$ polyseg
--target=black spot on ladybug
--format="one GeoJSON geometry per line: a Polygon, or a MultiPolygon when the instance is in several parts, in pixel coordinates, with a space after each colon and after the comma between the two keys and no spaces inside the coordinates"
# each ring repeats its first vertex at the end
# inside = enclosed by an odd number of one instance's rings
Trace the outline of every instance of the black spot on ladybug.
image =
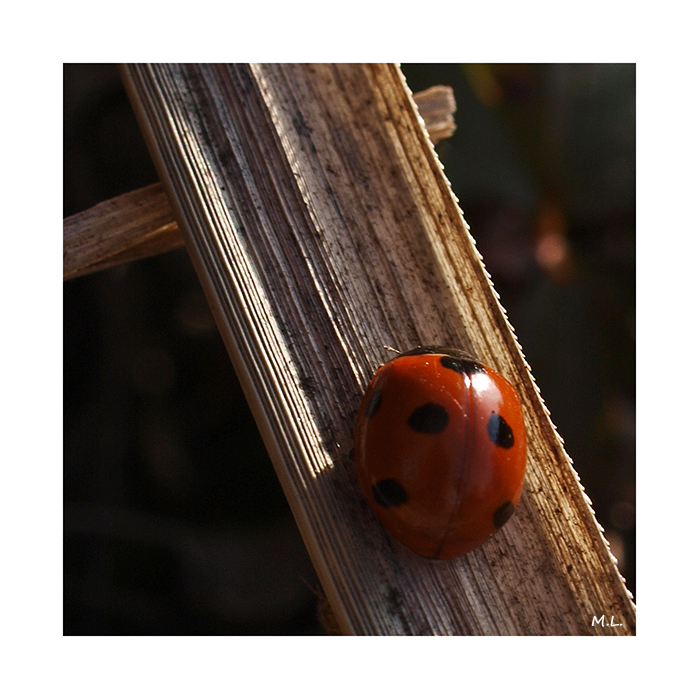
{"type": "Polygon", "coordinates": [[[417,432],[434,434],[442,432],[447,426],[449,419],[448,413],[444,407],[434,403],[427,403],[414,410],[408,420],[408,424],[413,430],[417,432]]]}
{"type": "Polygon", "coordinates": [[[493,513],[493,522],[496,528],[501,528],[511,517],[515,509],[515,507],[512,502],[506,501],[493,513]]]}
{"type": "Polygon", "coordinates": [[[371,418],[377,411],[381,403],[382,397],[382,392],[379,388],[370,398],[366,407],[365,414],[366,418],[371,418]]]}
{"type": "Polygon", "coordinates": [[[477,373],[485,373],[486,371],[485,367],[479,363],[473,360],[459,358],[452,356],[446,355],[440,358],[440,363],[446,368],[465,375],[470,376],[477,373]]]}
{"type": "Polygon", "coordinates": [[[372,491],[374,499],[380,506],[387,508],[399,506],[407,502],[408,495],[403,487],[395,479],[386,479],[375,483],[372,487],[372,491]]]}
{"type": "Polygon", "coordinates": [[[505,420],[498,413],[493,413],[489,420],[487,428],[490,440],[497,446],[507,449],[512,447],[514,443],[514,439],[512,429],[505,420]]]}

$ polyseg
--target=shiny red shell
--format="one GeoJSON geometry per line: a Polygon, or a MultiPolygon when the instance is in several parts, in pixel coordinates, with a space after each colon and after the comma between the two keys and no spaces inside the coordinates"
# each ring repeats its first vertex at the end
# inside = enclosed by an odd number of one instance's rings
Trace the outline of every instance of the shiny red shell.
{"type": "Polygon", "coordinates": [[[354,430],[354,453],[361,489],[378,518],[397,539],[422,556],[437,559],[448,559],[460,556],[482,544],[508,520],[519,500],[523,485],[526,460],[525,428],[519,398],[513,386],[501,375],[456,349],[429,347],[416,349],[399,355],[380,367],[371,381],[359,407],[354,430]]]}

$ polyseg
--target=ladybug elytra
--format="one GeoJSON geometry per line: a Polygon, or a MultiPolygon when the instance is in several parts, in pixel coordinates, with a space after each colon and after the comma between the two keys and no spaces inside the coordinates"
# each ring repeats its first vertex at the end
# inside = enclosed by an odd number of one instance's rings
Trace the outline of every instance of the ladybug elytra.
{"type": "Polygon", "coordinates": [[[519,500],[523,486],[526,458],[525,427],[519,398],[513,386],[502,376],[460,350],[431,346],[416,348],[397,356],[379,368],[369,385],[359,407],[354,430],[354,453],[361,489],[378,518],[397,539],[422,556],[437,559],[450,559],[461,555],[479,546],[508,521],[519,500]]]}

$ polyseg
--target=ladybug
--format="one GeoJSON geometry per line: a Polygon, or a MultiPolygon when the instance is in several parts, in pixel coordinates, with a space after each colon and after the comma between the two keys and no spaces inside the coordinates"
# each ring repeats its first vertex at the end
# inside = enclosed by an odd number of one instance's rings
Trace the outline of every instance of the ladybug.
{"type": "Polygon", "coordinates": [[[502,376],[459,349],[431,346],[417,348],[400,354],[379,368],[371,381],[361,402],[354,427],[354,454],[361,490],[379,519],[396,538],[418,554],[431,559],[449,559],[460,556],[480,545],[508,521],[519,500],[523,485],[526,461],[525,427],[519,398],[513,386],[502,376]]]}

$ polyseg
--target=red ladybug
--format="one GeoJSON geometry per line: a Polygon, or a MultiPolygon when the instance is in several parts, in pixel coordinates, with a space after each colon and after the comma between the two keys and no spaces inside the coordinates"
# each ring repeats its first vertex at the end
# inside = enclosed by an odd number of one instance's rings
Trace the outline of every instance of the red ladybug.
{"type": "Polygon", "coordinates": [[[354,430],[354,453],[362,491],[380,520],[397,539],[422,556],[437,559],[449,559],[462,555],[480,545],[510,518],[519,500],[523,485],[526,460],[525,428],[519,398],[513,386],[499,374],[459,350],[432,346],[417,348],[399,355],[380,367],[370,383],[359,407],[354,430]]]}

